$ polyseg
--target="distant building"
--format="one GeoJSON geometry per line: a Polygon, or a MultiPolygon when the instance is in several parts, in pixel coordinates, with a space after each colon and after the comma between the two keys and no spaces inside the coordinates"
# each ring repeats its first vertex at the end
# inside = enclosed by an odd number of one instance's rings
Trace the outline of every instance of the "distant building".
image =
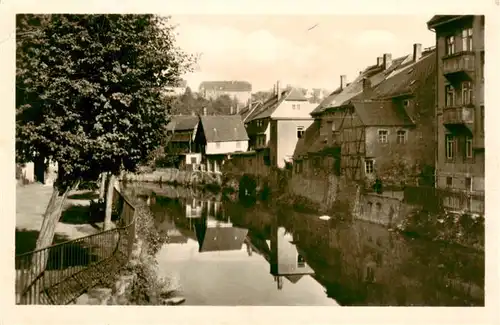
{"type": "Polygon", "coordinates": [[[214,99],[222,95],[228,95],[232,99],[236,99],[239,103],[244,105],[248,103],[251,98],[252,86],[249,82],[245,81],[205,81],[200,84],[199,89],[199,94],[203,97],[207,99],[214,99]]]}
{"type": "Polygon", "coordinates": [[[187,81],[182,79],[181,79],[174,85],[169,86],[165,87],[164,92],[165,95],[170,96],[178,96],[184,94],[186,90],[187,86],[187,81]]]}
{"type": "Polygon", "coordinates": [[[438,68],[436,97],[437,101],[437,140],[436,187],[453,193],[444,198],[444,204],[448,209],[484,214],[485,168],[485,150],[484,139],[485,135],[484,120],[484,65],[485,61],[484,36],[484,16],[460,15],[436,15],[427,24],[429,28],[435,31],[436,35],[437,60],[438,68]]]}

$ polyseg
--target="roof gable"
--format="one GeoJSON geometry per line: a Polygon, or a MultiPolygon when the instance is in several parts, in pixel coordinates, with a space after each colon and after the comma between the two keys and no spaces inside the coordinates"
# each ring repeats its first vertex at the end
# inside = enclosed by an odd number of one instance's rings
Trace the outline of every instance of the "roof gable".
{"type": "Polygon", "coordinates": [[[205,138],[207,142],[216,142],[239,141],[245,141],[249,139],[240,115],[215,115],[211,116],[201,116],[201,122],[205,138]]]}
{"type": "Polygon", "coordinates": [[[272,113],[276,110],[280,103],[284,101],[287,94],[289,90],[285,90],[281,92],[281,96],[279,100],[277,94],[275,94],[272,96],[266,101],[247,118],[247,122],[248,121],[264,118],[271,117],[272,113]]]}
{"type": "Polygon", "coordinates": [[[194,130],[199,122],[199,117],[197,116],[183,115],[174,115],[176,116],[172,116],[169,122],[166,127],[167,131],[183,131],[194,130]]]}
{"type": "Polygon", "coordinates": [[[414,125],[413,121],[409,117],[403,107],[399,107],[391,101],[374,100],[376,101],[365,100],[367,101],[352,101],[356,114],[357,114],[365,126],[410,126],[414,125]]]}
{"type": "Polygon", "coordinates": [[[214,228],[210,227],[206,228],[205,232],[197,232],[197,237],[199,244],[199,252],[223,251],[236,250],[240,250],[248,232],[247,229],[232,227],[216,227],[214,228]]]}

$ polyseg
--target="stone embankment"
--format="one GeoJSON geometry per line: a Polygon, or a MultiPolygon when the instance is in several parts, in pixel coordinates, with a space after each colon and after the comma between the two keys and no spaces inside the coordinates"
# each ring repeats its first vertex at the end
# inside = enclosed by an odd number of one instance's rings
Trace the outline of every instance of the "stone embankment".
{"type": "Polygon", "coordinates": [[[222,187],[222,176],[220,173],[201,171],[193,171],[181,170],[173,168],[166,168],[164,169],[158,169],[149,172],[131,173],[124,174],[121,178],[122,181],[133,182],[145,182],[164,183],[173,185],[192,186],[215,186],[222,187]]]}

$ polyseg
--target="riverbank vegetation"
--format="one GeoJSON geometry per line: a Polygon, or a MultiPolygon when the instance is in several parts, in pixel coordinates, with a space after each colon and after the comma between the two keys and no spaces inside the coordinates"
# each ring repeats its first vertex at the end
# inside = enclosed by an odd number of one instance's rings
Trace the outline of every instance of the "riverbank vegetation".
{"type": "Polygon", "coordinates": [[[129,304],[136,305],[157,305],[168,304],[169,299],[176,295],[176,288],[169,279],[159,276],[158,266],[156,255],[160,249],[166,242],[169,237],[165,234],[161,233],[155,225],[154,217],[145,202],[139,199],[133,190],[126,190],[127,197],[131,199],[136,209],[136,227],[137,241],[140,247],[136,247],[138,255],[135,263],[129,263],[126,268],[122,271],[125,274],[133,274],[135,278],[130,290],[128,298],[129,304]]]}

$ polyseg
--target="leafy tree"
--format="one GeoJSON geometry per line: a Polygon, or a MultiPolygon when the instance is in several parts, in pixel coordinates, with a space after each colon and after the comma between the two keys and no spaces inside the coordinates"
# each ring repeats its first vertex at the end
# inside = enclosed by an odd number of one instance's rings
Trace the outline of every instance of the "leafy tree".
{"type": "MultiPolygon", "coordinates": [[[[108,172],[113,176],[118,175],[121,170],[133,171],[159,143],[164,136],[164,127],[166,120],[164,102],[160,100],[161,89],[177,81],[182,73],[191,67],[192,58],[176,47],[174,33],[168,17],[160,17],[152,15],[42,15],[23,14],[17,16],[16,45],[16,161],[21,162],[32,161],[38,158],[49,159],[58,163],[58,176],[51,199],[47,207],[36,246],[37,249],[52,244],[55,228],[68,193],[77,186],[80,181],[96,180],[101,172],[108,172]]],[[[112,176],[109,183],[114,184],[112,176]]]]}
{"type": "Polygon", "coordinates": [[[272,90],[268,90],[270,91],[259,91],[253,94],[252,95],[252,100],[257,101],[265,101],[271,97],[273,93],[272,90]]]}
{"type": "Polygon", "coordinates": [[[236,98],[231,98],[231,97],[227,95],[221,95],[211,102],[211,111],[216,114],[226,115],[231,113],[231,108],[235,114],[236,110],[236,109],[239,104],[236,98]]]}

